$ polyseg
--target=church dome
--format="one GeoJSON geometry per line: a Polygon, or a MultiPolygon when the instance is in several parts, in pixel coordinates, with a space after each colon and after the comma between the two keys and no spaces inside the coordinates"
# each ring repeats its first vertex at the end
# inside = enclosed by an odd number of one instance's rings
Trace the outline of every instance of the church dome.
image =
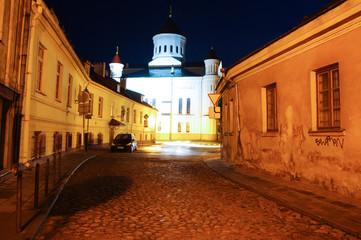
{"type": "Polygon", "coordinates": [[[117,52],[116,54],[113,58],[111,62],[112,63],[122,63],[122,62],[117,52]]]}
{"type": "Polygon", "coordinates": [[[170,16],[168,20],[159,30],[156,34],[169,33],[178,34],[184,36],[184,35],[178,27],[173,20],[171,16],[170,16]]]}
{"type": "Polygon", "coordinates": [[[218,59],[219,61],[219,59],[216,54],[213,48],[213,46],[205,59],[218,59]]]}

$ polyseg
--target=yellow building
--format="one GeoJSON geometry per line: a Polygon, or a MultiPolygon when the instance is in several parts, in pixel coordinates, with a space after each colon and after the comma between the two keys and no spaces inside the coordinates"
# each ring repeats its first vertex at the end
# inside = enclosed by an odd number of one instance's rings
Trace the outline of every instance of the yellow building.
{"type": "Polygon", "coordinates": [[[26,165],[32,164],[34,159],[39,159],[57,152],[65,153],[79,149],[84,145],[83,133],[88,131],[88,144],[108,147],[111,138],[119,133],[134,133],[139,140],[153,141],[155,134],[155,117],[158,111],[149,105],[141,101],[141,95],[136,93],[122,90],[113,80],[105,76],[105,71],[99,71],[99,64],[94,67],[90,62],[80,60],[71,46],[62,30],[54,13],[48,9],[42,0],[32,1],[31,22],[27,68],[22,127],[21,138],[20,162],[26,165]],[[79,92],[88,91],[90,95],[89,115],[92,118],[83,120],[83,116],[79,115],[79,92]],[[149,127],[144,127],[143,123],[145,114],[149,116],[149,127]]]}
{"type": "Polygon", "coordinates": [[[361,65],[361,56],[358,51],[361,46],[361,2],[357,0],[335,1],[308,18],[288,32],[265,46],[242,58],[226,69],[217,89],[222,95],[223,157],[235,163],[293,179],[315,183],[335,192],[361,199],[361,119],[360,96],[361,84],[359,80],[361,65]]]}

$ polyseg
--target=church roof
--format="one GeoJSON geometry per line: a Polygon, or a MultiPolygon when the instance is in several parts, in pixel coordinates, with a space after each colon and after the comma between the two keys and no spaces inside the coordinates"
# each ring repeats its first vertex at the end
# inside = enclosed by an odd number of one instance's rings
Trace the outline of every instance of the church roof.
{"type": "Polygon", "coordinates": [[[113,58],[111,62],[112,63],[122,63],[122,62],[118,54],[116,54],[113,58]]]}
{"type": "Polygon", "coordinates": [[[213,46],[205,59],[218,59],[219,61],[219,59],[216,54],[213,48],[213,46]]]}
{"type": "Polygon", "coordinates": [[[156,34],[167,33],[171,33],[178,34],[184,36],[184,35],[178,27],[173,20],[171,16],[170,16],[167,22],[160,28],[156,34]]]}
{"type": "Polygon", "coordinates": [[[173,73],[171,67],[163,67],[159,68],[144,68],[138,71],[132,72],[127,73],[123,72],[123,77],[128,78],[134,78],[143,77],[152,78],[171,77],[187,77],[196,76],[196,77],[205,75],[204,74],[204,67],[191,68],[175,67],[173,69],[173,73]]]}

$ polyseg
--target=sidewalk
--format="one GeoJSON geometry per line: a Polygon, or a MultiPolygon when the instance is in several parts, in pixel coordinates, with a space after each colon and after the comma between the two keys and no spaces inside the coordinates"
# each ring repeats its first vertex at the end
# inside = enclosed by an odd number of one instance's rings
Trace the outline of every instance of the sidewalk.
{"type": "Polygon", "coordinates": [[[59,173],[59,156],[57,155],[55,175],[54,173],[53,156],[49,157],[50,162],[49,167],[49,177],[48,194],[45,196],[45,177],[46,165],[44,162],[40,165],[39,184],[39,193],[38,208],[34,208],[35,170],[35,168],[27,169],[23,171],[22,182],[22,206],[21,223],[22,231],[19,233],[16,232],[16,215],[17,193],[17,176],[12,176],[11,178],[0,184],[0,240],[16,240],[31,239],[42,221],[53,201],[57,197],[59,190],[72,172],[77,166],[98,152],[89,150],[86,156],[83,151],[79,151],[62,157],[61,160],[61,170],[59,173]]]}
{"type": "Polygon", "coordinates": [[[234,182],[244,187],[282,205],[289,207],[293,210],[335,227],[352,234],[361,238],[361,201],[336,194],[316,186],[308,184],[288,182],[283,179],[261,173],[254,170],[245,169],[238,167],[233,168],[227,166],[223,161],[219,160],[205,160],[206,164],[225,178],[234,182]]]}

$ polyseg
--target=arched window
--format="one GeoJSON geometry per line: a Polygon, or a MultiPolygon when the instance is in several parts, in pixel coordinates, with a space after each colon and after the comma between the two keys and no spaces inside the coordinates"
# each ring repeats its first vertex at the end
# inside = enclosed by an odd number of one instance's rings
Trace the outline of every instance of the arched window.
{"type": "Polygon", "coordinates": [[[188,121],[186,124],[186,132],[189,133],[190,131],[190,124],[188,121]]]}
{"type": "Polygon", "coordinates": [[[167,50],[167,46],[165,44],[164,46],[164,52],[168,51],[167,50]]]}
{"type": "Polygon", "coordinates": [[[159,52],[158,53],[162,52],[161,51],[161,46],[159,46],[159,52]]]}
{"type": "Polygon", "coordinates": [[[178,122],[178,132],[181,132],[182,125],[181,122],[178,122]]]}
{"type": "Polygon", "coordinates": [[[176,53],[180,52],[179,51],[179,49],[177,45],[176,47],[176,53]]]}
{"type": "Polygon", "coordinates": [[[179,114],[182,114],[182,98],[179,98],[179,114]]]}
{"type": "Polygon", "coordinates": [[[170,48],[170,52],[173,52],[173,45],[171,45],[170,48]]]}
{"type": "Polygon", "coordinates": [[[187,114],[190,114],[191,104],[191,99],[189,98],[187,98],[187,114]]]}

